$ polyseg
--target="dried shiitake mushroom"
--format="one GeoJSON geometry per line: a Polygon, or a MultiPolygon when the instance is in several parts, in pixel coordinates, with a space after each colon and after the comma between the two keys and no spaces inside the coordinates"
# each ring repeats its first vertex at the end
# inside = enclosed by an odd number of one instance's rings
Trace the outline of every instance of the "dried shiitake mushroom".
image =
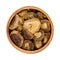
{"type": "Polygon", "coordinates": [[[13,23],[11,23],[9,29],[12,30],[17,28],[19,23],[22,24],[23,24],[23,19],[17,15],[16,15],[13,20],[15,20],[11,22],[13,23]]]}
{"type": "Polygon", "coordinates": [[[44,37],[44,32],[45,31],[41,30],[40,31],[35,33],[34,36],[34,38],[32,39],[37,40],[42,40],[44,37]]]}
{"type": "Polygon", "coordinates": [[[11,32],[10,35],[11,39],[18,47],[22,47],[24,39],[22,35],[17,31],[16,32],[15,30],[11,32]]]}
{"type": "Polygon", "coordinates": [[[33,18],[37,16],[34,12],[28,12],[26,16],[25,15],[25,19],[29,19],[33,18]]]}
{"type": "Polygon", "coordinates": [[[43,42],[44,44],[49,40],[50,36],[50,32],[46,33],[45,32],[43,42]]]}
{"type": "Polygon", "coordinates": [[[39,31],[40,27],[41,27],[41,23],[39,19],[37,18],[34,18],[24,21],[23,28],[26,29],[33,34],[38,31],[39,31]]]}
{"type": "Polygon", "coordinates": [[[41,29],[45,31],[46,32],[50,31],[51,27],[50,29],[50,22],[49,21],[45,19],[46,20],[41,20],[41,29]]]}
{"type": "Polygon", "coordinates": [[[16,29],[18,25],[18,23],[17,14],[14,19],[12,21],[9,28],[11,30],[16,29]]]}
{"type": "Polygon", "coordinates": [[[42,45],[42,41],[38,40],[34,40],[35,49],[36,47],[37,49],[42,47],[43,43],[42,45]]]}
{"type": "Polygon", "coordinates": [[[24,10],[22,11],[18,14],[22,17],[26,15],[27,14],[27,10],[24,10]]]}
{"type": "Polygon", "coordinates": [[[28,50],[33,50],[34,48],[34,44],[29,40],[25,40],[23,45],[23,49],[28,50]]]}
{"type": "Polygon", "coordinates": [[[24,29],[21,31],[21,32],[24,38],[27,39],[32,39],[33,37],[33,36],[28,30],[24,29]]]}
{"type": "Polygon", "coordinates": [[[23,11],[19,13],[19,16],[23,18],[24,19],[26,19],[28,11],[27,13],[27,10],[23,10],[23,11]]]}
{"type": "Polygon", "coordinates": [[[23,24],[24,22],[23,18],[21,17],[17,14],[15,17],[15,20],[19,22],[17,23],[23,24]]]}
{"type": "Polygon", "coordinates": [[[42,19],[47,18],[46,15],[45,15],[41,12],[37,12],[37,15],[39,19],[42,19]]]}

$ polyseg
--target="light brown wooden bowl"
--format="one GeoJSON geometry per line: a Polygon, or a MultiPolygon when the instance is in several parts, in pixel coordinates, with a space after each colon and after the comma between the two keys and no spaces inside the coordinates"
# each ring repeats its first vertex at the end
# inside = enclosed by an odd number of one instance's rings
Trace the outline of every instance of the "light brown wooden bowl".
{"type": "Polygon", "coordinates": [[[37,7],[31,6],[27,6],[23,7],[14,12],[9,19],[7,25],[7,35],[8,39],[10,42],[16,49],[25,53],[29,53],[30,54],[39,52],[45,49],[50,43],[52,39],[54,32],[54,28],[51,20],[47,13],[45,12],[41,9],[37,7]],[[25,9],[34,9],[42,12],[46,15],[50,22],[51,26],[51,35],[47,43],[41,48],[37,50],[31,51],[24,50],[15,45],[12,41],[9,35],[9,25],[13,17],[18,13],[23,10],[25,9]]]}

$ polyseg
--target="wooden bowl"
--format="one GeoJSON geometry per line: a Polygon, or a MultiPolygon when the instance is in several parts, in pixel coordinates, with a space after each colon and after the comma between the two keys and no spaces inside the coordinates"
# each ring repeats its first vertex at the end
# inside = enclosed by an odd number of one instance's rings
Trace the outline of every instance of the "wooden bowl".
{"type": "Polygon", "coordinates": [[[7,35],[8,39],[10,42],[16,49],[25,53],[29,53],[30,54],[39,52],[45,49],[50,43],[52,39],[54,31],[54,28],[51,20],[47,13],[45,12],[41,9],[37,7],[31,6],[27,6],[23,7],[14,12],[9,19],[7,25],[7,35]],[[47,43],[41,48],[37,50],[31,51],[24,50],[15,45],[12,41],[9,35],[9,25],[13,17],[18,13],[23,10],[25,9],[34,9],[40,11],[46,15],[50,22],[51,26],[51,35],[47,43]]]}

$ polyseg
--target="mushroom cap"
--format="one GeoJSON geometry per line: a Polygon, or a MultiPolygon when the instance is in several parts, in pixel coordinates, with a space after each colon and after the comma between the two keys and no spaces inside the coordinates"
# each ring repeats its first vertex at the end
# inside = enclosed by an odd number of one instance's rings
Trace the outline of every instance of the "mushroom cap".
{"type": "Polygon", "coordinates": [[[23,34],[24,39],[28,39],[28,40],[33,38],[33,36],[28,30],[24,29],[21,31],[22,36],[23,34]]]}
{"type": "Polygon", "coordinates": [[[43,41],[44,45],[49,39],[50,37],[50,32],[48,32],[44,34],[44,38],[43,41]]]}
{"type": "Polygon", "coordinates": [[[17,31],[16,32],[15,30],[11,32],[10,35],[11,39],[18,47],[22,47],[24,39],[22,35],[17,31]]]}
{"type": "Polygon", "coordinates": [[[23,45],[23,49],[28,50],[33,50],[34,48],[34,43],[33,45],[32,41],[28,40],[25,40],[23,45]]]}
{"type": "Polygon", "coordinates": [[[23,19],[17,15],[16,15],[12,21],[12,23],[10,25],[9,29],[12,30],[16,29],[19,25],[20,24],[18,23],[23,24],[23,19]]]}
{"type": "Polygon", "coordinates": [[[33,34],[38,31],[39,31],[41,24],[39,19],[37,18],[34,18],[24,21],[23,28],[26,29],[33,34]]]}
{"type": "Polygon", "coordinates": [[[41,29],[45,31],[46,32],[50,31],[51,27],[50,26],[50,22],[49,21],[45,19],[46,20],[41,20],[41,29]]]}
{"type": "Polygon", "coordinates": [[[41,12],[37,12],[37,15],[39,19],[44,20],[42,19],[47,18],[46,15],[41,12]]]}
{"type": "Polygon", "coordinates": [[[44,36],[44,31],[43,30],[39,30],[39,32],[37,32],[34,34],[34,38],[32,39],[37,40],[43,40],[44,36]]]}
{"type": "Polygon", "coordinates": [[[37,47],[37,49],[42,47],[43,43],[42,45],[42,41],[38,40],[35,40],[34,43],[36,49],[37,47]]]}

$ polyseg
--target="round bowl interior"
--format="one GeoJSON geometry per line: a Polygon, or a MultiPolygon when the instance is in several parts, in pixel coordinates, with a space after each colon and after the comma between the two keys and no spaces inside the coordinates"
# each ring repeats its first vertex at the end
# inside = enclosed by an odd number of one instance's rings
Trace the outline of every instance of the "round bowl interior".
{"type": "Polygon", "coordinates": [[[43,50],[48,46],[52,39],[54,31],[54,28],[51,20],[47,13],[45,12],[41,9],[33,6],[27,6],[23,7],[15,11],[11,16],[8,21],[7,26],[7,35],[8,39],[10,42],[16,49],[25,53],[30,53],[30,54],[39,52],[43,50]],[[49,20],[49,21],[51,25],[51,35],[47,43],[41,48],[37,50],[31,51],[24,50],[15,45],[12,41],[9,35],[9,25],[13,17],[18,13],[23,10],[25,9],[34,9],[40,11],[46,15],[49,20]]]}

